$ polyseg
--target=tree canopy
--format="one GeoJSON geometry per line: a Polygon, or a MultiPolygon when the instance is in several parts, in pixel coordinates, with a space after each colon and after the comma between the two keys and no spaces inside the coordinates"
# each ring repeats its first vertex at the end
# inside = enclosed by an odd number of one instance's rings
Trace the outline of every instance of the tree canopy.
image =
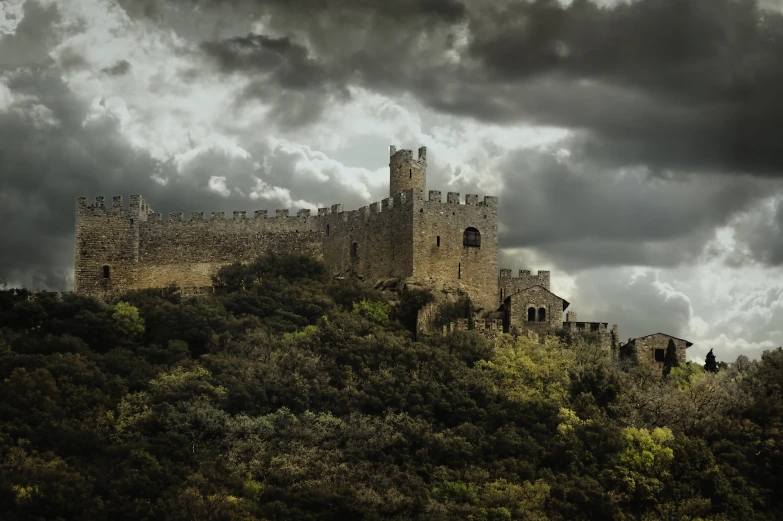
{"type": "Polygon", "coordinates": [[[383,295],[353,280],[328,281],[319,262],[305,257],[277,256],[226,267],[216,276],[216,294],[183,299],[175,288],[131,292],[108,304],[79,295],[28,300],[26,292],[0,292],[0,519],[9,521],[46,520],[446,520],[778,520],[783,510],[783,350],[767,351],[759,362],[743,359],[714,373],[694,364],[672,365],[666,379],[644,364],[615,364],[593,345],[568,346],[554,336],[539,341],[502,335],[490,339],[471,331],[413,336],[410,317],[432,297],[413,292],[393,306],[383,295]]]}

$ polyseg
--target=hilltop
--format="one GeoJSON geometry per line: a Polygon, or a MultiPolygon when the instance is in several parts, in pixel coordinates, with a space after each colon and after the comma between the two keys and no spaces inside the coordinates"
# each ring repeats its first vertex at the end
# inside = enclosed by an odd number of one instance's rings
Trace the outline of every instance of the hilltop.
{"type": "Polygon", "coordinates": [[[214,276],[214,294],[186,299],[174,288],[132,290],[107,302],[83,295],[29,298],[26,291],[0,291],[0,518],[7,520],[444,520],[774,520],[783,513],[783,350],[768,352],[756,363],[743,358],[716,372],[676,361],[666,377],[647,364],[613,360],[586,335],[581,342],[549,335],[541,341],[501,333],[491,337],[472,331],[414,334],[418,310],[429,301],[425,292],[404,292],[392,304],[384,294],[353,281],[328,278],[321,261],[287,254],[224,267],[214,276]]]}

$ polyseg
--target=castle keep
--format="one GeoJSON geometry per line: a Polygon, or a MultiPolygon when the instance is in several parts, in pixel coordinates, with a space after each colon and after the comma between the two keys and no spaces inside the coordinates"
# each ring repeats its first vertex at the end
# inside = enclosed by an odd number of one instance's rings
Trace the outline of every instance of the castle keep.
{"type": "Polygon", "coordinates": [[[371,281],[393,278],[435,279],[458,284],[484,309],[497,308],[497,198],[468,194],[461,203],[459,193],[447,193],[445,202],[440,191],[426,192],[426,149],[421,147],[415,159],[411,150],[390,148],[390,197],[357,210],[345,211],[340,204],[318,209],[317,216],[304,209],[291,216],[288,209],[276,210],[274,216],[261,209],[249,216],[245,211],[235,211],[230,218],[218,211],[208,216],[194,211],[187,220],[182,213],[170,213],[166,220],[139,195],[131,196],[130,207],[125,208],[121,197],[114,197],[110,205],[100,196],[90,205],[83,196],[77,199],[76,225],[75,292],[99,296],[138,288],[163,287],[172,284],[191,290],[211,287],[211,277],[221,266],[238,261],[249,261],[268,252],[309,254],[323,261],[328,271],[335,274],[356,273],[371,281]]]}
{"type": "Polygon", "coordinates": [[[605,323],[577,322],[575,313],[562,318],[569,303],[551,292],[549,272],[520,271],[518,277],[511,277],[511,270],[498,270],[498,197],[467,194],[462,202],[459,193],[447,192],[444,202],[441,191],[426,191],[427,148],[419,148],[416,158],[411,150],[390,148],[390,197],[349,212],[340,204],[318,209],[315,215],[305,208],[290,216],[288,209],[280,209],[268,216],[267,210],[235,211],[230,217],[221,212],[193,212],[186,219],[181,212],[169,213],[166,220],[139,195],[131,195],[129,207],[124,206],[122,196],[115,196],[110,203],[99,197],[90,205],[85,197],[76,198],[75,292],[104,298],[128,290],[176,285],[189,294],[211,290],[212,276],[225,264],[248,261],[270,252],[307,254],[323,261],[329,274],[358,274],[371,283],[389,279],[438,282],[442,287],[455,288],[468,295],[484,317],[494,313],[502,317],[502,329],[507,332],[548,334],[559,330],[594,333],[605,345],[617,346],[617,329],[605,323]]]}

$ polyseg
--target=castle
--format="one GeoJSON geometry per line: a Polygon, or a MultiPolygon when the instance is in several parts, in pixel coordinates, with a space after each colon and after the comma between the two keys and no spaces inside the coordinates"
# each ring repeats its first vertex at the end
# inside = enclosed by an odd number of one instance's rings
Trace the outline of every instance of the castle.
{"type": "MultiPolygon", "coordinates": [[[[483,317],[500,316],[503,331],[521,334],[549,334],[560,331],[570,334],[594,334],[601,344],[614,349],[620,346],[616,326],[609,328],[606,322],[578,322],[574,313],[563,315],[570,303],[551,292],[549,271],[521,271],[513,278],[509,269],[498,270],[498,197],[467,194],[462,203],[459,193],[448,192],[444,202],[440,191],[426,191],[427,148],[421,146],[415,159],[412,150],[390,148],[390,197],[356,210],[345,211],[340,203],[318,210],[315,216],[306,208],[291,216],[288,209],[276,210],[274,217],[259,209],[250,217],[246,211],[235,211],[230,219],[219,211],[206,218],[203,212],[192,212],[187,220],[178,212],[164,219],[139,195],[131,195],[129,207],[125,207],[121,196],[115,196],[109,206],[101,196],[91,205],[84,196],[76,199],[75,292],[104,298],[127,290],[178,285],[187,295],[211,290],[212,276],[225,264],[248,261],[269,252],[307,254],[323,261],[328,272],[337,275],[353,272],[369,282],[388,280],[433,281],[468,295],[483,317]]],[[[422,315],[420,329],[427,329],[427,318],[422,315]]]]}

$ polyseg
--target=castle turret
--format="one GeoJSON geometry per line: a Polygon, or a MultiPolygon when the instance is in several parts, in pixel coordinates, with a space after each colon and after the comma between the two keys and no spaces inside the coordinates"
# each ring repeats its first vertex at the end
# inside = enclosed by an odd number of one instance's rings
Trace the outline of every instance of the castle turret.
{"type": "Polygon", "coordinates": [[[424,191],[426,187],[426,147],[420,147],[418,151],[418,159],[413,158],[412,150],[403,149],[397,150],[393,144],[390,148],[390,197],[393,197],[401,192],[412,189],[419,189],[424,191]]]}

